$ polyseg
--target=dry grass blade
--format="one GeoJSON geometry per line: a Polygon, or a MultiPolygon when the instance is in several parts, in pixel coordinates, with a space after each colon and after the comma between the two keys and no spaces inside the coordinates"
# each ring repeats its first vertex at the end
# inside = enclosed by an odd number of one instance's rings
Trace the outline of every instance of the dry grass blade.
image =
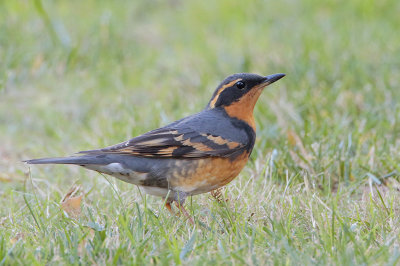
{"type": "Polygon", "coordinates": [[[287,134],[289,143],[294,147],[298,148],[299,154],[300,155],[297,154],[292,150],[289,151],[292,158],[294,160],[297,165],[306,170],[311,174],[315,174],[315,170],[311,167],[310,162],[313,158],[313,157],[306,149],[301,139],[297,134],[297,133],[292,130],[288,130],[287,134]]]}
{"type": "Polygon", "coordinates": [[[219,203],[226,202],[230,201],[228,199],[224,199],[223,194],[222,196],[223,189],[222,187],[211,191],[210,193],[212,197],[216,199],[218,202],[219,203]]]}

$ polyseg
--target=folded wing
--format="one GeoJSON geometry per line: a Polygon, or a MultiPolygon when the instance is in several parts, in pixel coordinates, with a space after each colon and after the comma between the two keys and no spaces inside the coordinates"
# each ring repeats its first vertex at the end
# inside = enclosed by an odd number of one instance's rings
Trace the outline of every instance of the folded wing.
{"type": "Polygon", "coordinates": [[[237,142],[207,133],[204,133],[199,130],[195,130],[189,127],[181,127],[173,128],[166,127],[154,130],[125,142],[105,148],[97,150],[83,151],[79,153],[88,154],[121,154],[153,158],[193,158],[216,157],[229,157],[242,152],[246,148],[245,144],[237,142]]]}

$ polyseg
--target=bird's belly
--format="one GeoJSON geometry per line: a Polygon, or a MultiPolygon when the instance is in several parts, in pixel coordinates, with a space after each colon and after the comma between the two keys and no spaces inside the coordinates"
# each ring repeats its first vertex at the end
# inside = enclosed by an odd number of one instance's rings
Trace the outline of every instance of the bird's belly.
{"type": "Polygon", "coordinates": [[[144,181],[148,177],[148,173],[144,173],[136,171],[133,170],[125,167],[121,164],[116,162],[105,165],[98,165],[90,164],[84,165],[82,166],[88,169],[93,170],[113,176],[123,181],[134,184],[139,184],[144,181]]]}
{"type": "Polygon", "coordinates": [[[232,161],[227,158],[210,158],[193,160],[189,160],[182,162],[175,162],[177,164],[169,177],[169,185],[173,190],[185,192],[191,195],[205,193],[223,186],[232,181],[240,172],[248,161],[248,154],[244,153],[232,161]]]}
{"type": "Polygon", "coordinates": [[[240,172],[248,161],[248,153],[244,153],[233,160],[226,158],[220,158],[216,157],[200,159],[170,159],[153,161],[153,159],[142,159],[150,162],[149,167],[135,168],[137,162],[136,158],[132,157],[132,163],[127,162],[127,156],[125,163],[120,163],[114,162],[103,165],[97,165],[91,164],[81,165],[86,168],[113,176],[123,181],[137,185],[143,188],[144,192],[155,196],[166,197],[174,199],[176,192],[183,192],[189,195],[194,195],[208,192],[225,185],[232,181],[240,172]]]}
{"type": "Polygon", "coordinates": [[[154,187],[144,186],[139,186],[140,189],[145,193],[151,195],[165,198],[167,197],[173,199],[175,195],[175,193],[167,188],[154,187]]]}

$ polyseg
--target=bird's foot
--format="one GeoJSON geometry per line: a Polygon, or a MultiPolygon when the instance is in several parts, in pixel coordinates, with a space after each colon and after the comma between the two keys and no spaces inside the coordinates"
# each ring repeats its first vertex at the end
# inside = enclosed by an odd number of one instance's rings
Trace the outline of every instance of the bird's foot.
{"type": "Polygon", "coordinates": [[[180,202],[175,202],[175,204],[183,215],[187,217],[190,223],[193,225],[195,224],[194,221],[190,215],[186,210],[183,205],[184,204],[178,203],[180,202]]]}
{"type": "Polygon", "coordinates": [[[165,206],[170,213],[174,215],[176,215],[173,211],[171,205],[171,204],[172,203],[169,202],[165,203],[165,206]]]}
{"type": "Polygon", "coordinates": [[[194,225],[194,221],[190,215],[186,210],[183,205],[178,202],[175,202],[176,205],[180,212],[176,213],[172,210],[171,202],[167,202],[165,205],[165,206],[169,212],[173,215],[178,216],[180,216],[181,212],[184,216],[186,216],[189,221],[192,225],[194,225]]]}

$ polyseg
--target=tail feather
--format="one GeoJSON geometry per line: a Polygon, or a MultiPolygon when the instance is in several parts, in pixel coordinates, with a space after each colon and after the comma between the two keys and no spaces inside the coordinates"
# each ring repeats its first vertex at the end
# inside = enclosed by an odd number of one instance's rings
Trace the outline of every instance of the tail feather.
{"type": "Polygon", "coordinates": [[[92,169],[94,165],[102,166],[116,163],[120,164],[124,168],[143,173],[153,172],[158,173],[163,169],[168,168],[169,160],[161,159],[145,158],[137,157],[129,155],[109,154],[89,154],[87,155],[77,156],[49,158],[44,158],[28,160],[22,161],[28,164],[63,164],[78,165],[83,166],[87,168],[92,169]]]}
{"type": "Polygon", "coordinates": [[[88,155],[66,157],[50,158],[44,158],[28,160],[23,161],[28,164],[59,164],[78,165],[88,169],[107,174],[129,183],[139,185],[148,184],[145,186],[149,186],[154,182],[157,186],[168,187],[168,182],[164,175],[165,171],[169,169],[170,165],[170,160],[138,157],[130,155],[110,154],[86,154],[88,155]]]}
{"type": "Polygon", "coordinates": [[[72,164],[76,165],[97,164],[101,164],[106,163],[102,160],[96,156],[73,156],[69,157],[45,158],[27,160],[22,161],[28,164],[72,164]]]}

